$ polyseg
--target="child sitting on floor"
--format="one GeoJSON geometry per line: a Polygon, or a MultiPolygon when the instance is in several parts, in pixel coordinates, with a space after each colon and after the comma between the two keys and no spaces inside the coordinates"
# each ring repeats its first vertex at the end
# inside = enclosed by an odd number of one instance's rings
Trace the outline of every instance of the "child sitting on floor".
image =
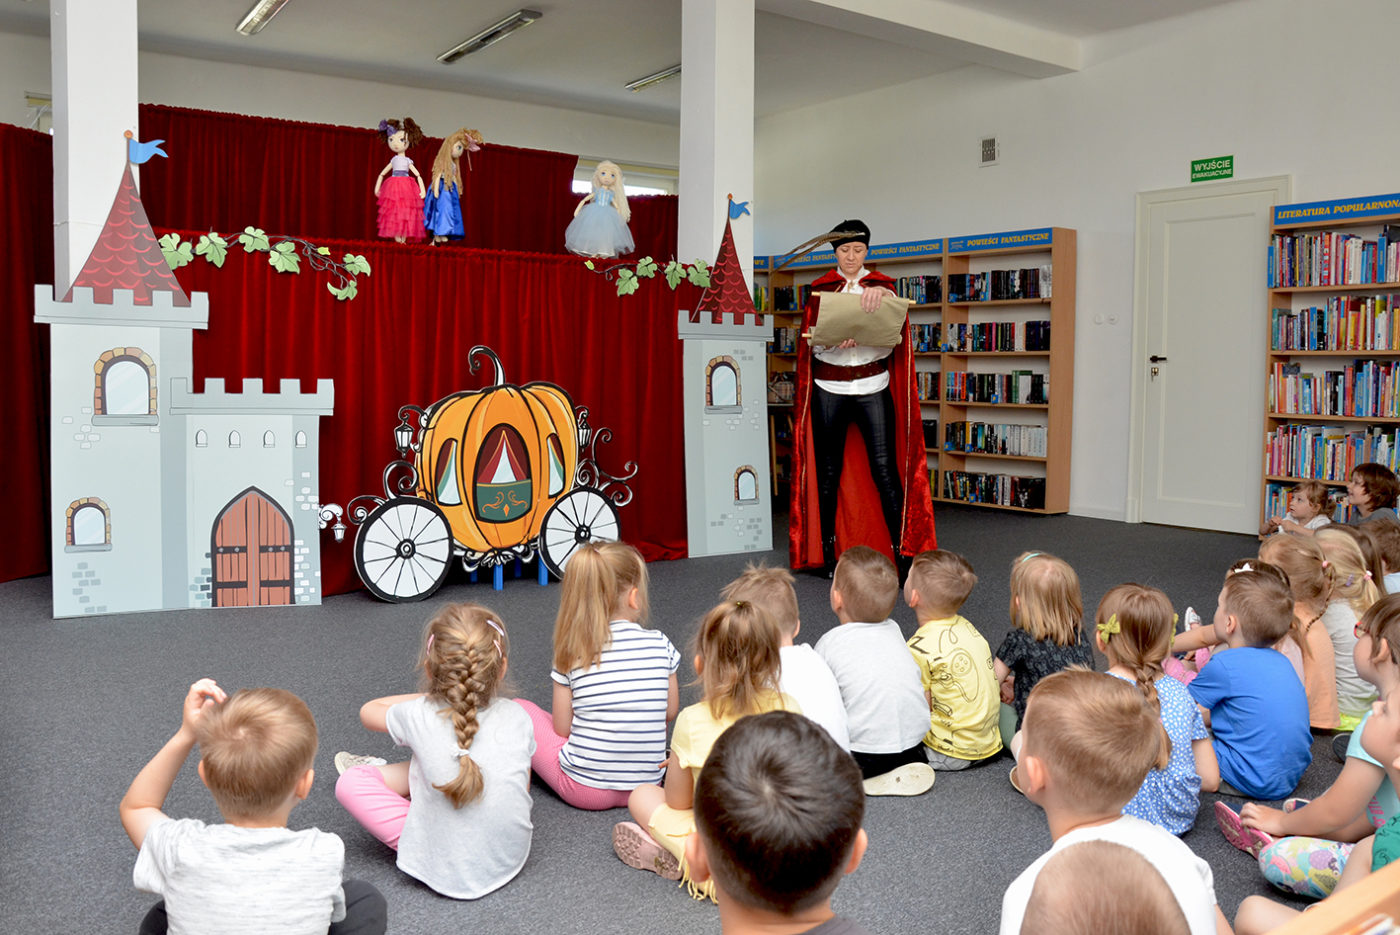
{"type": "Polygon", "coordinates": [[[714,880],[723,935],[743,935],[763,931],[804,932],[810,935],[866,935],[865,929],[831,912],[831,895],[842,877],[855,871],[868,845],[861,824],[865,804],[859,768],[825,733],[808,720],[788,712],[771,712],[742,719],[716,740],[694,789],[697,833],[686,841],[687,862],[696,880],[714,880]]]}
{"type": "Polygon", "coordinates": [[[619,542],[586,543],[573,553],[565,569],[554,633],[552,714],[525,699],[515,700],[531,717],[537,747],[532,759],[532,770],[566,802],[575,807],[593,810],[625,807],[632,788],[659,781],[666,748],[667,726],[679,709],[678,667],[680,656],[666,634],[644,627],[649,605],[645,560],[633,546],[619,542]]]}
{"type": "Polygon", "coordinates": [[[1353,651],[1357,640],[1354,629],[1361,616],[1382,596],[1382,592],[1354,530],[1338,527],[1318,531],[1316,538],[1328,563],[1332,578],[1332,587],[1327,607],[1320,621],[1333,643],[1340,726],[1345,730],[1353,730],[1376,699],[1375,689],[1357,674],[1353,651]]]}
{"type": "Polygon", "coordinates": [[[924,740],[930,764],[937,770],[960,770],[998,754],[1002,748],[998,727],[1000,702],[990,648],[982,634],[958,612],[978,580],[970,564],[961,556],[946,550],[932,550],[914,556],[904,590],[905,601],[914,611],[920,627],[906,644],[918,665],[930,713],[930,726],[924,740]]]}
{"type": "Polygon", "coordinates": [[[1053,846],[1014,880],[1002,897],[1001,935],[1018,935],[1023,929],[1023,916],[1040,871],[1055,854],[1076,843],[1103,839],[1130,847],[1144,857],[1166,880],[1194,935],[1215,935],[1218,923],[1229,929],[1216,905],[1211,867],[1166,829],[1121,812],[1151,769],[1166,766],[1170,744],[1162,727],[1139,693],[1121,678],[1073,668],[1042,679],[1031,694],[1023,723],[1023,745],[1017,769],[1023,793],[1045,811],[1053,846]]]}
{"type": "Polygon", "coordinates": [[[1319,481],[1309,480],[1297,484],[1289,494],[1287,512],[1283,515],[1266,519],[1259,530],[1261,538],[1282,532],[1311,536],[1315,530],[1332,523],[1329,515],[1331,503],[1328,488],[1319,481]]]}
{"type": "Polygon", "coordinates": [[[843,553],[836,566],[830,590],[830,605],[841,624],[823,635],[814,648],[835,674],[847,714],[852,753],[866,780],[866,795],[919,795],[931,788],[935,775],[927,760],[923,740],[930,727],[928,704],[923,693],[919,669],[908,649],[898,624],[890,618],[899,594],[898,574],[891,560],[868,546],[855,546],[843,553]]]}
{"type": "Polygon", "coordinates": [[[1222,778],[1241,794],[1264,799],[1279,799],[1290,793],[1311,761],[1308,702],[1303,686],[1289,661],[1271,646],[1286,634],[1293,618],[1293,599],[1281,576],[1270,570],[1239,571],[1227,577],[1220,593],[1213,623],[1216,637],[1230,648],[1216,653],[1187,688],[1213,732],[1213,744],[1222,778]]]}
{"type": "Polygon", "coordinates": [[[777,624],[765,610],[749,601],[727,601],[713,608],[701,622],[695,641],[694,667],[701,682],[704,700],[682,709],[675,722],[663,786],[643,785],[633,790],[628,805],[634,821],[615,824],[613,832],[614,853],[630,867],[652,871],[666,879],[686,881],[694,898],[713,898],[713,885],[693,877],[683,857],[686,839],[695,829],[693,806],[695,787],[704,763],[717,739],[740,718],[773,710],[801,711],[795,700],[779,691],[780,637],[777,624]]]}
{"type": "Polygon", "coordinates": [[[1386,466],[1373,462],[1366,462],[1355,467],[1350,476],[1347,488],[1348,502],[1355,512],[1349,522],[1353,525],[1374,521],[1381,517],[1398,519],[1395,509],[1400,491],[1400,478],[1386,466]]]}
{"type": "Polygon", "coordinates": [[[1107,591],[1096,612],[1096,646],[1110,661],[1109,674],[1135,684],[1163,724],[1172,745],[1168,765],[1150,772],[1123,812],[1157,824],[1179,836],[1192,828],[1198,810],[1200,791],[1215,792],[1219,785],[1218,764],[1202,716],[1186,687],[1163,672],[1162,661],[1169,651],[1176,618],[1169,599],[1159,589],[1124,583],[1107,591]]]}
{"type": "Polygon", "coordinates": [[[1020,742],[1017,736],[1024,716],[1027,698],[1040,679],[1073,665],[1094,668],[1093,651],[1082,627],[1083,605],[1078,576],[1067,562],[1047,553],[1031,551],[1023,553],[1013,561],[1010,577],[1010,616],[1012,627],[995,654],[994,673],[1001,687],[1002,704],[1000,729],[1003,744],[1018,757],[1020,742]]]}
{"type": "Polygon", "coordinates": [[[119,807],[121,823],[139,852],[133,876],[137,888],[164,897],[142,921],[142,935],[158,935],[173,926],[176,931],[210,933],[255,931],[384,933],[388,921],[385,900],[370,883],[342,880],[345,848],[339,836],[312,828],[294,832],[285,825],[294,806],[306,797],[313,782],[317,732],[310,710],[298,696],[280,689],[262,688],[240,691],[230,699],[214,680],[205,678],[190,686],[184,702],[180,729],[135,777],[119,807]],[[210,825],[195,819],[172,819],[163,812],[164,801],[195,743],[200,746],[199,776],[212,794],[226,823],[210,825]]]}
{"type": "Polygon", "coordinates": [[[780,648],[781,664],[780,690],[798,701],[803,714],[823,727],[844,751],[850,749],[847,717],[837,682],[829,667],[810,645],[793,643],[801,628],[793,576],[783,568],[749,565],[742,574],[723,590],[722,598],[733,601],[748,600],[765,609],[777,622],[782,639],[780,648]]]}

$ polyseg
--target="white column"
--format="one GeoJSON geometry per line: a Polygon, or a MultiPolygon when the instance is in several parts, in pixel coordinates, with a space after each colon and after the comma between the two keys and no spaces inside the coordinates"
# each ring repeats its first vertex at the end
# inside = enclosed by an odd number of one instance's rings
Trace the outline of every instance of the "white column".
{"type": "Polygon", "coordinates": [[[62,297],[85,262],[105,222],[124,169],[127,142],[123,133],[138,130],[137,0],[50,0],[54,155],[55,293],[62,297]]]}
{"type": "MultiPolygon", "coordinates": [[[[689,262],[700,259],[710,264],[715,258],[726,218],[726,195],[732,193],[739,202],[753,198],[754,0],[683,0],[678,242],[678,260],[689,262]]],[[[748,281],[752,283],[753,228],[747,217],[733,225],[736,250],[748,281]]]]}

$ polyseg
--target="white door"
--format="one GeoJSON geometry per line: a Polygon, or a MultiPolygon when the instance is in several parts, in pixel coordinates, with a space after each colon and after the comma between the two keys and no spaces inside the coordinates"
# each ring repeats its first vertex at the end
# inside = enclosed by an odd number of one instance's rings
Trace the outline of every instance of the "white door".
{"type": "Polygon", "coordinates": [[[1258,531],[1260,508],[1268,305],[1266,271],[1272,205],[1287,202],[1292,188],[1286,176],[1139,194],[1138,205],[1134,359],[1135,504],[1129,503],[1129,518],[1154,523],[1247,533],[1258,531]]]}

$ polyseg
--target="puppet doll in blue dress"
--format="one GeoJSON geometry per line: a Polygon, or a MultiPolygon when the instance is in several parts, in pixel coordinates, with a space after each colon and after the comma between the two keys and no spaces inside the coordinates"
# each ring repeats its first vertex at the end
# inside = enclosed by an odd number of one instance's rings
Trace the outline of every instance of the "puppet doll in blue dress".
{"type": "Polygon", "coordinates": [[[444,140],[434,161],[431,178],[423,209],[424,225],[432,236],[432,244],[439,244],[451,238],[463,238],[464,232],[461,199],[462,182],[459,169],[459,160],[462,154],[479,151],[484,141],[477,130],[462,128],[450,135],[444,140]]]}
{"type": "Polygon", "coordinates": [[[630,253],[636,248],[628,224],[630,216],[623,179],[619,167],[613,162],[605,160],[598,163],[592,178],[592,192],[583,199],[575,209],[574,216],[565,233],[565,248],[576,254],[592,257],[612,257],[630,253]]]}
{"type": "Polygon", "coordinates": [[[415,120],[406,117],[401,121],[389,118],[380,122],[378,130],[385,138],[388,147],[394,155],[376,179],[374,191],[377,201],[377,229],[379,236],[393,239],[399,243],[425,240],[425,233],[422,219],[425,189],[424,183],[410,158],[404,153],[421,142],[424,135],[415,120]]]}

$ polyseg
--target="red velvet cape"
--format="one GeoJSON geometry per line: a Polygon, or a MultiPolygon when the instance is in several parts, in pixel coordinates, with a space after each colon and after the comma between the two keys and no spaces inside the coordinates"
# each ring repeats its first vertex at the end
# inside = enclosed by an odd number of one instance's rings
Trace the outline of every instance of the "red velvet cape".
{"type": "MultiPolygon", "coordinates": [[[[907,320],[899,343],[889,356],[890,384],[896,415],[896,457],[905,488],[901,552],[910,556],[937,546],[912,347],[907,320]]],[[[818,495],[811,429],[812,378],[811,349],[805,338],[799,336],[797,347],[789,534],[790,562],[793,569],[820,567],[823,562],[818,495]]],[[[838,500],[836,527],[836,555],[853,545],[866,544],[893,558],[893,551],[860,429],[853,425],[848,428],[838,500]]],[[[846,280],[834,269],[812,283],[813,294],[806,307],[801,334],[809,332],[817,316],[817,292],[839,290],[846,280]]],[[[860,285],[894,288],[894,280],[877,271],[868,271],[860,285]]]]}

